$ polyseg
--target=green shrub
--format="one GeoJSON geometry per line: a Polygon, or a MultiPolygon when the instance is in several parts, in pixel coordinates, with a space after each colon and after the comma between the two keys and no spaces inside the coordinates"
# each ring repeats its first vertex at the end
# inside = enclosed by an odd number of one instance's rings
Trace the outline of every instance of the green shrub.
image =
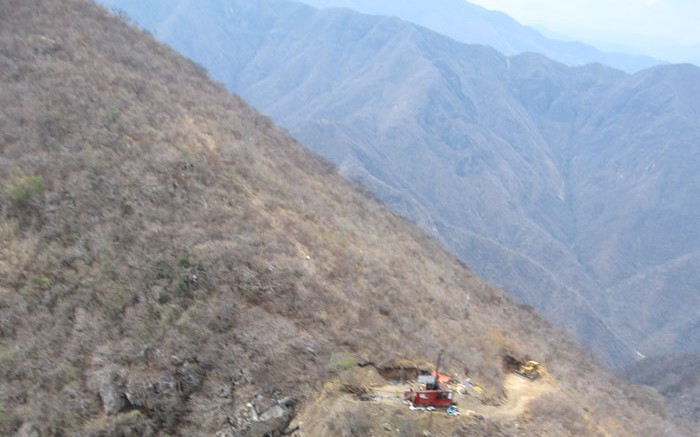
{"type": "Polygon", "coordinates": [[[32,283],[38,288],[42,290],[46,290],[50,288],[53,284],[52,280],[46,276],[40,274],[38,275],[34,275],[32,278],[32,283]]]}
{"type": "Polygon", "coordinates": [[[110,124],[114,122],[118,119],[120,115],[120,111],[118,107],[114,106],[110,106],[105,112],[105,121],[110,124]]]}
{"type": "Polygon", "coordinates": [[[10,370],[15,366],[16,362],[16,355],[12,348],[8,347],[2,347],[0,350],[0,367],[5,368],[3,369],[10,370]]]}
{"type": "Polygon", "coordinates": [[[43,195],[46,190],[46,184],[42,176],[35,175],[33,176],[27,176],[21,179],[16,185],[9,188],[7,192],[11,200],[16,204],[20,206],[27,206],[35,199],[43,195]]]}
{"type": "Polygon", "coordinates": [[[357,365],[357,361],[354,355],[350,353],[344,352],[338,352],[331,354],[327,368],[329,371],[335,373],[339,375],[349,370],[357,365]]]}
{"type": "Polygon", "coordinates": [[[187,252],[184,252],[178,259],[178,265],[183,268],[186,269],[190,268],[192,265],[192,263],[189,256],[187,252]]]}
{"type": "Polygon", "coordinates": [[[155,269],[156,277],[158,279],[171,279],[173,273],[172,268],[167,261],[163,260],[157,262],[155,269]]]}

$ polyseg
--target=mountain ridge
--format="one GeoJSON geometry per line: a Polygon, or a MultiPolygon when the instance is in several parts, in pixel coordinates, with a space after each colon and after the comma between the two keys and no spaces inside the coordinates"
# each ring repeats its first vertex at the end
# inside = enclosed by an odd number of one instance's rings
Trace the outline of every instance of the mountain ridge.
{"type": "MultiPolygon", "coordinates": [[[[356,15],[339,9],[318,11],[293,3],[267,2],[265,12],[257,15],[250,9],[230,9],[230,18],[247,26],[243,36],[232,27],[200,48],[189,45],[185,53],[206,64],[213,75],[265,111],[313,149],[335,162],[344,171],[370,182],[382,200],[411,215],[489,280],[504,286],[522,300],[543,310],[551,319],[590,342],[608,365],[620,365],[636,358],[638,353],[667,353],[670,347],[698,348],[694,342],[639,342],[652,330],[669,326],[689,307],[671,302],[672,311],[662,320],[637,322],[633,307],[620,307],[621,315],[607,311],[614,298],[602,293],[637,270],[652,267],[697,246],[691,229],[667,226],[668,219],[698,214],[682,200],[692,198],[695,150],[682,145],[694,143],[693,119],[678,114],[696,112],[698,69],[689,65],[659,66],[631,75],[599,65],[568,67],[532,53],[506,57],[484,46],[466,46],[397,20],[356,15]],[[225,53],[227,43],[255,53],[234,65],[205,62],[208,56],[225,53]],[[576,305],[585,317],[556,306],[566,304],[572,289],[580,296],[576,305]],[[513,261],[499,245],[539,262],[531,266],[513,261]],[[639,234],[645,236],[636,252],[628,250],[639,234]],[[668,173],[666,188],[653,181],[668,173]],[[674,163],[681,162],[688,168],[680,173],[674,163]],[[617,238],[605,237],[613,225],[617,238]],[[483,246],[484,241],[498,241],[498,246],[483,246]],[[328,53],[328,59],[317,62],[321,53],[328,53]],[[654,198],[642,195],[653,188],[654,198]],[[660,141],[667,150],[654,148],[660,141]],[[635,216],[645,210],[644,220],[635,216]],[[258,29],[252,23],[267,23],[258,29]],[[455,227],[469,232],[454,233],[455,227]],[[541,273],[537,265],[549,267],[541,273]]],[[[216,25],[196,32],[195,39],[216,31],[216,25]]],[[[193,39],[180,33],[169,41],[178,48],[178,38],[193,39]]]]}
{"type": "Polygon", "coordinates": [[[693,435],[666,419],[665,406],[656,394],[627,385],[601,369],[592,357],[526,307],[513,303],[504,292],[487,285],[433,241],[340,177],[332,165],[307,151],[259,113],[209,78],[204,69],[84,0],[10,0],[0,4],[0,76],[4,86],[0,98],[0,171],[7,176],[0,181],[0,431],[4,435],[275,435],[306,432],[288,427],[292,420],[348,398],[349,409],[336,416],[318,417],[317,423],[336,433],[392,435],[397,428],[409,435],[422,434],[436,426],[452,435],[552,435],[605,433],[623,436],[668,432],[693,435]],[[529,415],[473,421],[409,411],[398,401],[390,414],[377,417],[376,403],[349,394],[341,383],[366,375],[360,363],[428,362],[441,345],[444,349],[442,365],[476,380],[484,392],[483,401],[497,404],[512,377],[502,361],[537,356],[555,380],[557,389],[539,397],[529,415]]]}
{"type": "Polygon", "coordinates": [[[303,0],[300,1],[318,8],[343,7],[367,14],[396,16],[404,20],[423,26],[461,42],[469,44],[481,44],[493,47],[505,55],[513,55],[529,52],[539,53],[568,65],[582,65],[592,63],[600,63],[632,73],[660,64],[665,63],[646,55],[606,52],[587,44],[575,41],[565,41],[545,36],[536,29],[528,26],[524,26],[503,12],[489,10],[478,5],[461,0],[442,0],[438,2],[425,2],[418,0],[409,2],[394,0],[379,2],[373,2],[369,0],[303,0]]]}

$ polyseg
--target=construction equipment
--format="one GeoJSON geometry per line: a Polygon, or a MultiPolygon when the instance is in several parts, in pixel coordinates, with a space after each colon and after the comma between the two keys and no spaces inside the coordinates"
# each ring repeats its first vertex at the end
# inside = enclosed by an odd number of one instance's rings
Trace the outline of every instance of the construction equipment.
{"type": "Polygon", "coordinates": [[[417,407],[447,407],[451,406],[453,398],[453,392],[446,384],[450,378],[446,375],[439,372],[443,350],[439,352],[435,369],[431,375],[419,375],[418,379],[419,383],[424,385],[424,388],[416,391],[412,389],[404,393],[404,399],[408,401],[413,405],[417,407]]]}
{"type": "Polygon", "coordinates": [[[425,385],[425,389],[421,389],[416,391],[412,389],[410,391],[404,392],[404,399],[410,402],[417,407],[448,407],[452,404],[453,392],[446,386],[437,381],[437,377],[430,375],[426,375],[424,381],[426,381],[425,385]]]}
{"type": "Polygon", "coordinates": [[[540,363],[531,360],[521,364],[519,368],[515,370],[515,374],[516,373],[525,377],[529,379],[534,380],[540,377],[540,373],[541,367],[540,363]]]}

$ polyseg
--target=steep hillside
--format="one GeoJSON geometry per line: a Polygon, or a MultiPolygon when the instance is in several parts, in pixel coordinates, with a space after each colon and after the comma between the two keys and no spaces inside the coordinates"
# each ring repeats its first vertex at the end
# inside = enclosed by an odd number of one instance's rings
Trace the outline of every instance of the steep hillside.
{"type": "Polygon", "coordinates": [[[644,359],[629,367],[621,370],[618,374],[635,383],[647,385],[655,388],[669,400],[671,414],[677,417],[686,419],[695,423],[700,423],[700,378],[696,370],[700,367],[700,354],[690,355],[668,356],[644,359]]]}
{"type": "Polygon", "coordinates": [[[342,173],[360,181],[401,214],[421,225],[485,277],[503,286],[590,345],[609,366],[626,364],[638,356],[700,350],[695,332],[700,313],[692,271],[697,271],[697,234],[691,229],[700,217],[695,194],[700,163],[694,145],[698,144],[697,103],[700,99],[700,68],[684,65],[659,67],[631,75],[597,65],[569,68],[534,54],[505,57],[488,48],[464,45],[398,20],[365,16],[338,9],[318,11],[290,2],[271,1],[250,3],[242,0],[220,4],[210,1],[206,12],[183,0],[152,25],[156,35],[201,62],[218,78],[290,130],[293,135],[340,166],[342,173]]]}
{"type": "Polygon", "coordinates": [[[541,54],[568,65],[582,65],[592,63],[599,63],[630,72],[636,72],[665,62],[647,56],[605,52],[580,42],[562,41],[545,37],[536,29],[522,25],[504,13],[489,10],[463,0],[385,0],[381,1],[365,0],[301,0],[301,2],[320,8],[335,7],[345,7],[368,14],[395,16],[407,21],[426,27],[463,43],[488,45],[506,55],[513,55],[529,52],[541,54]]]}
{"type": "Polygon", "coordinates": [[[453,435],[684,435],[684,431],[668,422],[657,395],[622,384],[596,366],[593,360],[528,309],[511,302],[503,292],[486,285],[432,241],[384,209],[238,99],[208,79],[203,70],[84,0],[10,0],[0,3],[0,115],[0,369],[0,435],[148,436],[153,435],[279,435],[295,417],[309,417],[346,399],[333,385],[359,362],[431,361],[442,348],[442,369],[470,376],[484,388],[484,401],[500,412],[498,398],[509,395],[507,414],[490,414],[480,421],[450,421],[446,416],[412,412],[400,404],[394,416],[381,416],[371,403],[352,401],[353,408],[368,408],[373,416],[330,415],[300,426],[297,436],[322,425],[340,434],[395,435],[394,428],[423,434],[434,425],[453,435]],[[501,364],[506,357],[535,357],[547,366],[549,377],[525,392],[501,364]]]}
{"type": "Polygon", "coordinates": [[[584,277],[588,275],[564,246],[524,212],[521,198],[532,199],[531,204],[550,202],[564,184],[545,150],[512,150],[512,143],[528,137],[528,147],[540,147],[541,137],[529,138],[536,130],[526,112],[503,85],[507,60],[491,49],[460,44],[393,19],[375,19],[341,10],[317,11],[295,3],[273,1],[250,3],[244,0],[219,5],[203,12],[193,3],[179,2],[155,34],[204,64],[212,74],[262,108],[309,146],[339,165],[342,173],[363,183],[397,211],[427,229],[487,278],[506,287],[528,304],[536,304],[552,320],[586,340],[608,362],[623,362],[635,356],[631,349],[614,336],[565,276],[584,277]],[[500,100],[481,94],[484,89],[507,98],[500,100]],[[521,239],[520,244],[507,241],[510,235],[521,239]]]}

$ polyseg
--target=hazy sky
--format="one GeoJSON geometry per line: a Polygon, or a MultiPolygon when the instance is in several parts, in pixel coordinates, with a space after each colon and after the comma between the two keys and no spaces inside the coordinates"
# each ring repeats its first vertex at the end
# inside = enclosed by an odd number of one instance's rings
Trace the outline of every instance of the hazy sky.
{"type": "Polygon", "coordinates": [[[503,11],[523,24],[530,25],[542,25],[553,31],[575,37],[596,38],[613,42],[628,43],[635,41],[628,36],[648,36],[666,39],[682,44],[700,44],[700,0],[467,0],[473,3],[478,4],[488,9],[503,11]]]}

